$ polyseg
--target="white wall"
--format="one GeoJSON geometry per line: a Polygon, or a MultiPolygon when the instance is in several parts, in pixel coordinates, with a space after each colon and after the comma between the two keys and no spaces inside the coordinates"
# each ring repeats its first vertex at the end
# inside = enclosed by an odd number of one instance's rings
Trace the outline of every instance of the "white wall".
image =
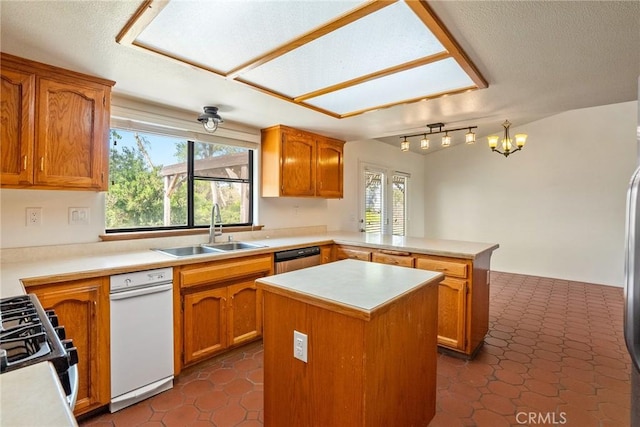
{"type": "Polygon", "coordinates": [[[95,242],[99,241],[99,235],[104,232],[104,193],[80,191],[25,190],[3,189],[0,192],[0,247],[5,248],[95,242]],[[68,216],[69,207],[88,207],[90,211],[89,225],[69,225],[68,216]],[[26,227],[26,211],[28,207],[42,207],[42,225],[26,227]]]}
{"type": "Polygon", "coordinates": [[[513,129],[512,134],[521,132],[530,135],[524,150],[505,158],[489,151],[484,137],[473,146],[458,146],[425,156],[426,235],[430,237],[500,243],[500,247],[493,255],[492,266],[494,270],[620,286],[623,282],[623,255],[626,190],[636,162],[637,101],[570,111],[513,129]]]}
{"type": "Polygon", "coordinates": [[[359,225],[358,221],[361,217],[359,200],[360,168],[360,163],[368,163],[399,171],[410,173],[411,177],[408,186],[408,206],[407,235],[414,237],[424,237],[424,189],[423,156],[410,152],[402,152],[396,147],[373,140],[364,140],[362,141],[353,141],[345,143],[344,186],[344,200],[328,200],[328,209],[327,226],[328,230],[358,231],[359,225]]]}

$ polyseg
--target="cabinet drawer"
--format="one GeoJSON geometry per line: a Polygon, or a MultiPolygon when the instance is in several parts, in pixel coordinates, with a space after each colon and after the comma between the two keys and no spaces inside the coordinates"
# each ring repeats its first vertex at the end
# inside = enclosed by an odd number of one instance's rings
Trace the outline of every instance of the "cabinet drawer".
{"type": "Polygon", "coordinates": [[[434,271],[441,272],[447,276],[464,278],[468,278],[468,266],[466,263],[443,259],[425,258],[417,258],[415,264],[416,268],[434,271]]]}
{"type": "Polygon", "coordinates": [[[265,256],[246,257],[221,261],[215,261],[205,264],[199,264],[196,266],[187,266],[182,268],[179,274],[180,287],[183,288],[224,281],[240,277],[267,272],[270,272],[272,268],[272,255],[263,255],[265,256]]]}
{"type": "Polygon", "coordinates": [[[391,254],[381,253],[376,252],[372,254],[372,261],[380,263],[401,266],[413,268],[414,264],[414,258],[409,256],[395,255],[391,254]]]}
{"type": "Polygon", "coordinates": [[[370,251],[359,249],[344,247],[336,247],[336,260],[349,259],[354,259],[366,261],[371,261],[371,257],[372,253],[370,251]]]}

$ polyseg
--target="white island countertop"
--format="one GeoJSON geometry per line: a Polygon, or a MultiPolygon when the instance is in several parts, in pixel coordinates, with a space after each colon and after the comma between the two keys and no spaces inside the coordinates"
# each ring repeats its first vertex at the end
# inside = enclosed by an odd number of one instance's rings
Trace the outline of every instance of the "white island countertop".
{"type": "Polygon", "coordinates": [[[67,401],[57,376],[55,369],[49,362],[43,362],[5,373],[0,376],[0,426],[19,426],[32,427],[39,426],[58,427],[77,426],[76,420],[68,405],[61,403],[67,401]]]}
{"type": "Polygon", "coordinates": [[[425,285],[439,283],[444,277],[442,273],[410,268],[353,260],[340,261],[257,279],[258,286],[267,291],[303,300],[308,303],[325,307],[330,306],[335,310],[361,318],[368,319],[373,313],[405,295],[425,285]]]}

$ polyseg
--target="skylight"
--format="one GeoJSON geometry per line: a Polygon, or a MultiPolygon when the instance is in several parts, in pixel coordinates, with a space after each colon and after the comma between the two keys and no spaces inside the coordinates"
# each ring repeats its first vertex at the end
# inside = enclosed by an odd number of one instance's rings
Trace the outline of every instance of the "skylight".
{"type": "Polygon", "coordinates": [[[344,118],[381,108],[486,87],[485,81],[424,1],[415,1],[219,1],[147,0],[118,36],[116,41],[146,49],[240,82],[272,95],[337,118],[344,118]]]}

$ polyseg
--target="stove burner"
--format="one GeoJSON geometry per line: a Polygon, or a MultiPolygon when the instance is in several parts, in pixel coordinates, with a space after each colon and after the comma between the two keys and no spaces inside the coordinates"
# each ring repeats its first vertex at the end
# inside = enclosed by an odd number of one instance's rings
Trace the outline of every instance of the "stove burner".
{"type": "Polygon", "coordinates": [[[0,299],[0,374],[6,372],[44,361],[49,361],[54,365],[66,393],[71,394],[71,388],[67,372],[70,366],[77,363],[77,351],[69,340],[61,341],[64,337],[64,328],[58,326],[57,318],[53,312],[45,312],[34,293],[22,296],[0,299]]]}

